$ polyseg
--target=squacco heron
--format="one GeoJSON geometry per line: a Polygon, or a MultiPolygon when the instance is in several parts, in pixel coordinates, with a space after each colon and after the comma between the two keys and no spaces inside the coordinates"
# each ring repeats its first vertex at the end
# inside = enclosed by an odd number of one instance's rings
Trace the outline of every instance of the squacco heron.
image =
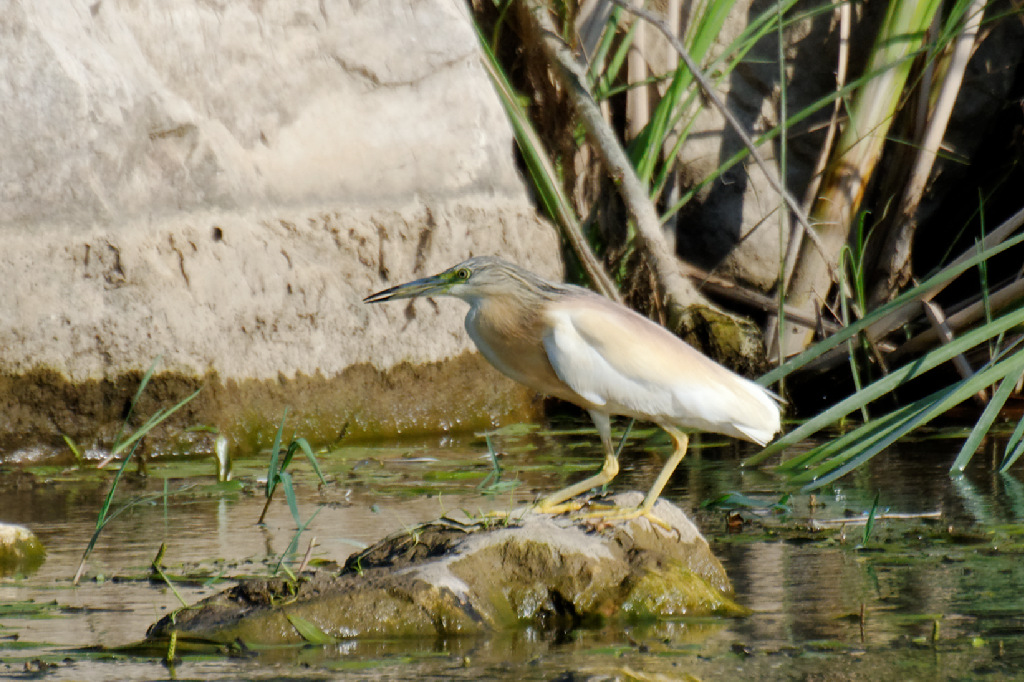
{"type": "Polygon", "coordinates": [[[580,508],[568,501],[593,488],[609,483],[618,472],[618,462],[611,438],[610,415],[622,415],[656,423],[670,435],[675,448],[642,503],[636,509],[624,509],[599,516],[616,518],[651,517],[650,511],[686,451],[688,440],[682,429],[692,429],[723,434],[765,445],[780,429],[780,409],[768,391],[711,360],[662,327],[635,312],[581,287],[548,281],[524,269],[494,257],[474,257],[433,276],[403,284],[368,296],[365,303],[417,297],[446,295],[462,299],[470,305],[464,327],[484,357],[503,374],[543,394],[554,396],[586,409],[597,427],[606,457],[598,474],[544,497],[537,505],[538,512],[558,512],[580,508]]]}

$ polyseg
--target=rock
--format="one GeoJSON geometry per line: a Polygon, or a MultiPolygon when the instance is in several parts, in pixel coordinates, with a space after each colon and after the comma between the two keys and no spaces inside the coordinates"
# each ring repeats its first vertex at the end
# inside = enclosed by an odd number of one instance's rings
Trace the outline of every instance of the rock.
{"type": "Polygon", "coordinates": [[[200,384],[209,390],[168,428],[212,422],[244,447],[253,439],[268,444],[284,406],[332,439],[342,430],[400,432],[492,425],[497,416],[527,411],[527,394],[479,360],[462,330],[463,309],[455,302],[366,307],[360,300],[374,290],[441,270],[471,255],[498,254],[553,278],[561,274],[557,234],[537,216],[514,164],[512,131],[480,60],[478,43],[465,7],[445,0],[346,2],[338,0],[225,0],[211,4],[172,0],[152,5],[125,0],[53,4],[16,0],[0,4],[0,257],[0,276],[8,290],[0,305],[0,454],[48,442],[61,449],[64,433],[88,450],[115,430],[143,372],[162,355],[153,388],[166,408],[200,384]],[[430,375],[417,394],[482,396],[408,411],[409,401],[389,403],[387,393],[417,371],[430,375]]]}
{"type": "MultiPolygon", "coordinates": [[[[281,579],[251,580],[158,621],[146,635],[159,640],[176,630],[178,638],[230,643],[239,640],[248,645],[317,642],[346,638],[482,634],[526,625],[567,628],[610,621],[627,622],[688,615],[742,615],[747,611],[733,602],[730,582],[700,533],[679,508],[661,499],[653,511],[673,529],[669,532],[644,520],[594,524],[517,509],[505,520],[468,526],[441,520],[386,539],[350,558],[341,573],[319,570],[295,583],[281,579]]],[[[643,497],[638,493],[624,493],[611,498],[618,505],[636,505],[643,497]]]]}
{"type": "Polygon", "coordinates": [[[22,526],[0,522],[0,577],[16,574],[30,574],[39,568],[46,559],[46,550],[34,533],[22,526]]]}

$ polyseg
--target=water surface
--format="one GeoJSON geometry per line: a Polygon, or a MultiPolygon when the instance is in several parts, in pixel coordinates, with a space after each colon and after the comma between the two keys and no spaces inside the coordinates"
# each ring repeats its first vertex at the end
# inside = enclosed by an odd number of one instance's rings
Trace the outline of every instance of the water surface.
{"type": "MultiPolygon", "coordinates": [[[[150,564],[163,542],[165,568],[178,592],[188,604],[233,585],[232,577],[272,574],[297,530],[280,490],[262,527],[255,524],[264,502],[265,457],[234,462],[233,485],[218,485],[212,460],[167,459],[149,462],[146,477],[127,475],[118,491],[118,502],[147,497],[112,521],[101,536],[80,586],[70,584],[113,473],[57,464],[5,465],[0,474],[0,519],[30,526],[49,549],[46,563],[31,575],[0,578],[0,676],[57,679],[251,678],[354,679],[628,679],[652,676],[745,679],[1005,679],[1024,669],[1024,495],[1019,468],[1009,475],[994,474],[981,454],[963,479],[945,475],[962,440],[936,436],[903,444],[834,485],[813,494],[790,490],[769,468],[744,470],[738,462],[752,451],[745,445],[699,437],[664,494],[696,519],[732,578],[739,602],[754,610],[749,618],[680,620],[564,632],[529,629],[493,637],[345,642],[335,646],[279,649],[236,656],[188,656],[170,669],[157,659],[109,651],[141,640],[150,624],[182,605],[166,583],[149,581],[150,564]],[[876,520],[866,543],[861,519],[878,497],[877,512],[904,517],[876,520]]],[[[491,439],[503,471],[496,483],[485,439],[471,434],[415,441],[352,445],[318,455],[328,484],[321,487],[306,461],[293,463],[300,519],[316,515],[287,564],[295,566],[315,536],[314,561],[341,561],[358,548],[444,514],[510,509],[598,469],[602,457],[592,430],[559,426],[509,428],[491,439]]],[[[668,438],[644,429],[629,439],[613,490],[647,489],[669,450],[668,438]]]]}

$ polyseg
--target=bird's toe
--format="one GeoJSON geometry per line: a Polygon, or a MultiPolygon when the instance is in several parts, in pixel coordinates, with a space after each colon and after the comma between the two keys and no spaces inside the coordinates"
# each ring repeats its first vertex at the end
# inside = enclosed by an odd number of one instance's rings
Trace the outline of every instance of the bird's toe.
{"type": "Polygon", "coordinates": [[[669,532],[675,529],[642,505],[638,507],[616,507],[609,509],[590,511],[575,515],[575,519],[595,522],[600,525],[609,525],[634,520],[641,517],[647,519],[651,524],[662,528],[669,532]]]}
{"type": "Polygon", "coordinates": [[[542,501],[533,508],[535,512],[540,513],[556,515],[568,513],[572,513],[578,511],[582,508],[583,504],[577,501],[568,501],[556,504],[546,504],[542,501]]]}

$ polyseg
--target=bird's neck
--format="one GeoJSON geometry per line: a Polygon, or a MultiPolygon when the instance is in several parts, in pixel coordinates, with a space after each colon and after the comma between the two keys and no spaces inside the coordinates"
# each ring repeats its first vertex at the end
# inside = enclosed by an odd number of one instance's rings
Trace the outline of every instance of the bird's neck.
{"type": "Polygon", "coordinates": [[[536,309],[524,304],[522,300],[514,296],[497,295],[482,299],[470,302],[471,307],[470,314],[474,319],[477,326],[485,328],[492,334],[507,337],[522,337],[529,334],[536,323],[537,317],[536,309]]]}

